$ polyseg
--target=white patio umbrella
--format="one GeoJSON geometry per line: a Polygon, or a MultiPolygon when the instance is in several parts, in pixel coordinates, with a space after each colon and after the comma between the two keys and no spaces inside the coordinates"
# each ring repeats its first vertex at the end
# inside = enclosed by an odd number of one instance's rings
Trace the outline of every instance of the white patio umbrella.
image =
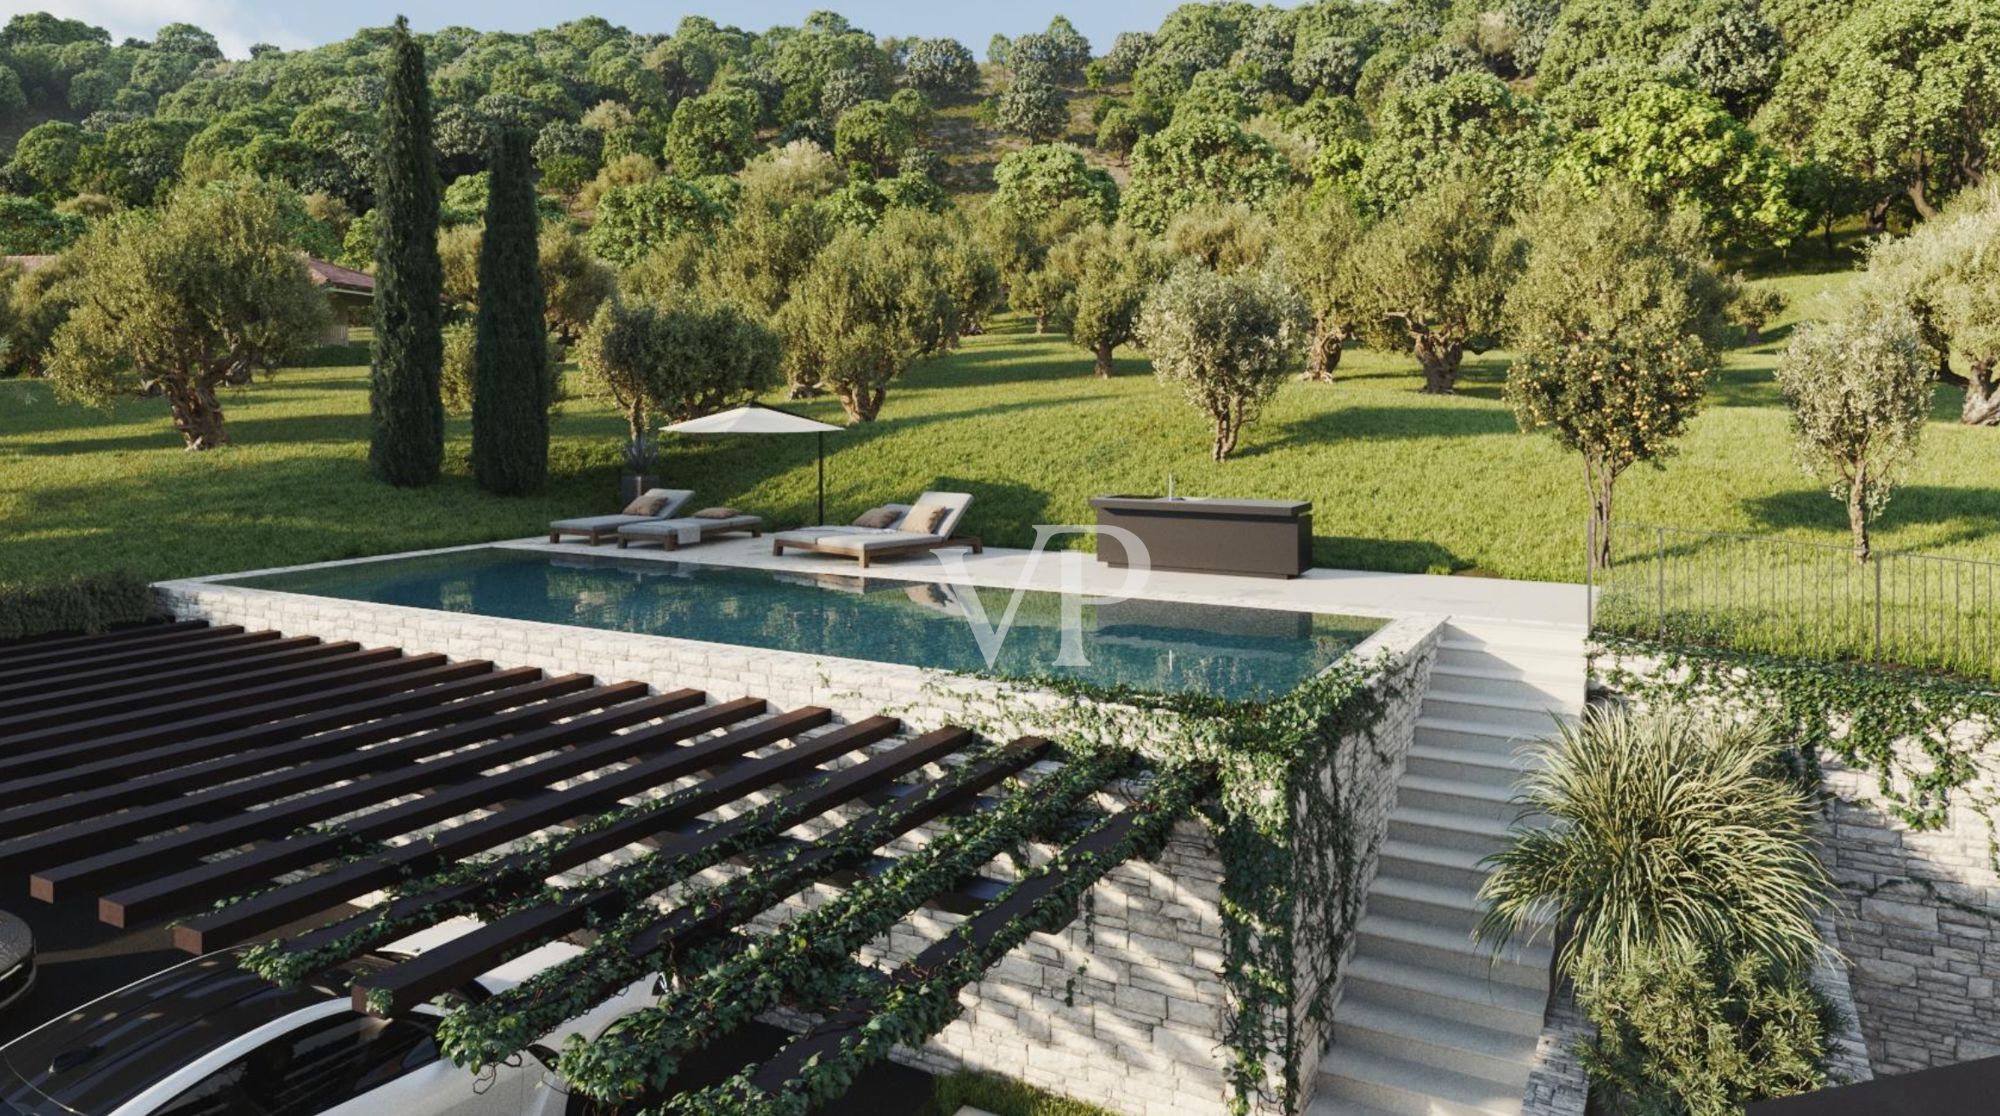
{"type": "Polygon", "coordinates": [[[824,433],[843,429],[785,410],[754,403],[749,405],[662,427],[665,432],[685,434],[785,434],[814,433],[817,437],[818,459],[818,522],[825,524],[824,504],[825,472],[824,433]]]}

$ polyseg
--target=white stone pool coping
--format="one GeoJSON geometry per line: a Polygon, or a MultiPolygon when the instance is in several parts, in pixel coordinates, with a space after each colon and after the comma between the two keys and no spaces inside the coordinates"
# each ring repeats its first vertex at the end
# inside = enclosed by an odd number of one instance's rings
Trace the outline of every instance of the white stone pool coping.
{"type": "MultiPolygon", "coordinates": [[[[375,603],[225,584],[240,578],[501,547],[565,557],[690,562],[695,553],[508,541],[161,582],[155,587],[174,616],[335,639],[492,662],[503,668],[532,665],[553,673],[589,673],[604,681],[636,680],[660,688],[689,687],[705,691],[714,701],[761,696],[777,707],[824,706],[848,720],[889,712],[924,730],[990,705],[1004,688],[1000,680],[929,667],[432,609],[375,603]]],[[[1356,607],[1328,608],[1313,598],[1270,593],[1262,580],[1158,574],[1154,577],[1253,583],[1267,592],[1246,595],[1230,585],[1183,587],[1149,584],[1144,599],[1357,615],[1388,621],[1348,653],[1359,658],[1401,652],[1444,622],[1445,615],[1356,607]]],[[[1000,551],[1001,562],[967,562],[968,579],[957,583],[935,560],[906,561],[865,571],[869,579],[950,582],[985,588],[1013,588],[1025,565],[1025,552],[1000,551]]],[[[751,562],[711,544],[698,549],[711,564],[818,574],[861,575],[851,562],[823,558],[751,562]]],[[[1058,563],[1052,559],[1028,571],[1027,587],[1048,590],[1060,588],[1058,563]]],[[[988,614],[997,617],[1005,602],[989,593],[988,614]]],[[[1092,579],[1085,585],[1102,590],[1106,583],[1092,579]]]]}

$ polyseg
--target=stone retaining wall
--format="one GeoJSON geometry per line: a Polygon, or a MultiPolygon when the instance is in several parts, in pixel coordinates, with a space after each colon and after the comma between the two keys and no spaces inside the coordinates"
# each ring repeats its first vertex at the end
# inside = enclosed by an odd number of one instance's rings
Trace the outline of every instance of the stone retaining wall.
{"type": "MultiPolygon", "coordinates": [[[[1825,815],[1822,857],[1838,888],[1832,928],[1839,952],[1846,958],[1854,1016],[1865,1044],[1865,1057],[1852,1050],[1850,1037],[1836,1060],[1835,1070],[1850,1080],[1915,1071],[2000,1055],[2000,1001],[1993,996],[2000,977],[2000,873],[1995,873],[1993,828],[1978,803],[2000,802],[1993,766],[2000,756],[1988,756],[1985,776],[1958,790],[1944,827],[1918,832],[1883,808],[1878,775],[1849,768],[1831,756],[1824,759],[1825,815]]],[[[1642,676],[1656,665],[1620,658],[1616,667],[1642,676]]],[[[1912,753],[1911,767],[1920,770],[1925,760],[1912,753]]]]}
{"type": "MultiPolygon", "coordinates": [[[[965,1013],[921,1051],[903,1051],[903,1060],[936,1071],[970,1068],[1012,1077],[1132,1116],[1218,1116],[1229,1111],[1224,1023],[1230,1009],[1222,976],[1221,863],[1211,830],[1191,820],[1178,826],[1158,859],[1121,865],[1092,890],[1078,919],[1057,934],[1036,935],[962,995],[965,1013]]],[[[887,711],[919,730],[971,719],[992,736],[1007,728],[1032,731],[1038,696],[983,680],[901,666],[249,589],[183,580],[158,587],[173,615],[473,659],[706,691],[714,701],[759,695],[777,706],[824,705],[847,721],[887,711]]],[[[1354,652],[1365,657],[1388,652],[1404,665],[1408,686],[1366,740],[1351,741],[1327,773],[1367,850],[1357,885],[1364,895],[1413,732],[1440,625],[1432,618],[1391,623],[1354,652]]],[[[956,916],[926,910],[880,945],[873,960],[897,960],[913,954],[960,922],[956,916]]],[[[1326,1035],[1302,1023],[1300,1081],[1309,1092],[1326,1035]]],[[[1337,959],[1301,957],[1298,966],[1309,982],[1337,979],[1337,959]]],[[[1063,699],[1040,695],[1050,709],[1063,699]]]]}

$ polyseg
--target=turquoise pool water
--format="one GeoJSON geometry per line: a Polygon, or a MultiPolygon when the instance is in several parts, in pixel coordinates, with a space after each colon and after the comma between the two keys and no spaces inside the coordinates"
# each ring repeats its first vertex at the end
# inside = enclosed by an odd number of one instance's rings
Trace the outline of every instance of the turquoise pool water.
{"type": "MultiPolygon", "coordinates": [[[[352,600],[587,627],[1011,677],[1064,676],[1101,686],[1126,686],[1150,692],[1199,692],[1236,700],[1276,697],[1324,669],[1384,624],[1376,619],[1148,600],[1082,608],[1080,649],[1088,665],[1060,666],[1062,597],[1054,592],[1026,592],[991,668],[966,614],[965,588],[871,576],[836,576],[587,555],[558,556],[501,548],[475,550],[230,579],[225,584],[352,600]]],[[[1009,604],[1009,590],[977,590],[989,625],[997,625],[1009,604]]]]}

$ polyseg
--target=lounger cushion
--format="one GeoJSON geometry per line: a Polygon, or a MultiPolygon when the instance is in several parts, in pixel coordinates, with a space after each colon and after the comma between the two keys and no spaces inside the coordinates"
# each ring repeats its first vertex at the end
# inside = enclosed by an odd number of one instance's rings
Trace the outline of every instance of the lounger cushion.
{"type": "Polygon", "coordinates": [[[723,531],[761,526],[762,520],[757,516],[740,514],[726,519],[687,517],[672,519],[649,519],[620,528],[619,534],[630,537],[661,537],[677,535],[684,528],[696,528],[703,531],[723,531]]]}
{"type": "Polygon", "coordinates": [[[624,514],[635,516],[649,517],[661,515],[666,507],[673,499],[673,491],[661,488],[654,488],[643,493],[625,507],[624,514]]]}
{"type": "Polygon", "coordinates": [[[861,553],[902,547],[923,543],[944,541],[940,536],[913,532],[897,531],[849,533],[819,536],[814,543],[819,549],[847,553],[861,553]]]}
{"type": "Polygon", "coordinates": [[[945,504],[920,501],[904,518],[900,526],[904,530],[915,533],[929,535],[939,533],[941,527],[951,515],[953,509],[945,504]]]}
{"type": "Polygon", "coordinates": [[[736,509],[725,506],[720,506],[701,509],[691,513],[691,518],[716,520],[736,518],[740,514],[736,509]]]}
{"type": "Polygon", "coordinates": [[[550,522],[550,530],[557,531],[587,532],[592,530],[605,531],[625,525],[649,521],[651,517],[623,514],[604,515],[573,518],[554,521],[550,522]]]}
{"type": "Polygon", "coordinates": [[[853,521],[853,526],[868,529],[886,529],[894,526],[904,513],[900,509],[889,507],[878,507],[864,513],[853,521]]]}

